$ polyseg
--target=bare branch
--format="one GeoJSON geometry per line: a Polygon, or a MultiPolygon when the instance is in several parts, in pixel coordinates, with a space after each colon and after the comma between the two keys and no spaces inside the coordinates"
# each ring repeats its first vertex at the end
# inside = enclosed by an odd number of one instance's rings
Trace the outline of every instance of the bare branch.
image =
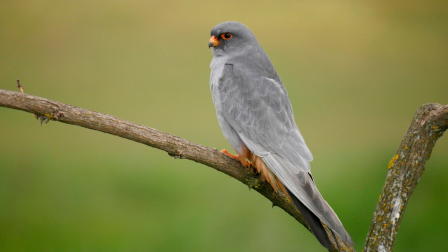
{"type": "MultiPolygon", "coordinates": [[[[99,113],[74,106],[30,95],[0,89],[0,107],[5,107],[29,112],[34,114],[43,122],[47,122],[51,120],[95,130],[107,133],[160,149],[167,152],[171,156],[182,159],[188,159],[209,166],[234,178],[254,189],[272,202],[273,206],[277,206],[281,208],[310,230],[308,226],[294,205],[280,192],[274,192],[271,186],[266,182],[261,182],[259,175],[254,175],[240,164],[241,163],[214,149],[199,145],[186,140],[157,130],[130,122],[108,115],[99,113]]],[[[338,245],[341,251],[354,251],[354,249],[347,245],[337,237],[338,241],[337,246],[331,233],[327,232],[333,245],[332,251],[338,251],[338,245]]]]}
{"type": "Polygon", "coordinates": [[[402,218],[408,202],[424,171],[426,162],[429,158],[436,142],[443,134],[448,127],[448,105],[442,106],[438,104],[425,104],[418,109],[395,155],[389,163],[389,171],[372,220],[366,240],[366,243],[363,251],[380,251],[389,252],[393,250],[396,237],[402,218]]]}
{"type": "MultiPolygon", "coordinates": [[[[300,214],[291,202],[280,192],[274,192],[271,186],[265,182],[261,182],[259,176],[255,176],[238,162],[214,149],[206,147],[193,143],[181,138],[111,116],[35,96],[0,89],[0,106],[21,110],[32,113],[45,122],[52,120],[100,131],[124,138],[166,151],[170,155],[176,158],[189,159],[216,169],[236,179],[254,189],[267,198],[276,206],[280,207],[310,230],[300,214]]],[[[392,251],[398,229],[406,206],[412,193],[423,173],[425,165],[437,140],[448,127],[448,105],[444,106],[437,104],[427,104],[418,109],[406,134],[396,154],[392,159],[389,165],[389,172],[370,227],[364,251],[392,251]]],[[[351,248],[338,238],[338,244],[340,251],[355,251],[351,248]]],[[[333,251],[339,251],[330,233],[329,238],[333,243],[333,251]]]]}

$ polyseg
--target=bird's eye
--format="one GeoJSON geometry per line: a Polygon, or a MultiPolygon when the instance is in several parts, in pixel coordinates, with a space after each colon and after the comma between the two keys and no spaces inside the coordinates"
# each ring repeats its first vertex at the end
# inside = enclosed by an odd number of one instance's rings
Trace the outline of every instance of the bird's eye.
{"type": "Polygon", "coordinates": [[[231,38],[232,38],[233,35],[230,33],[225,33],[221,34],[222,39],[227,40],[231,38]]]}

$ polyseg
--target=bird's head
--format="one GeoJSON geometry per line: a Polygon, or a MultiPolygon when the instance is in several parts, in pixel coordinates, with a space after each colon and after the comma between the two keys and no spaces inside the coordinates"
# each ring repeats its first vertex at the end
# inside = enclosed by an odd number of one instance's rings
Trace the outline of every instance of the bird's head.
{"type": "Polygon", "coordinates": [[[245,52],[249,52],[251,48],[259,47],[259,44],[253,33],[244,25],[242,23],[230,21],[221,23],[212,28],[210,33],[211,37],[208,44],[209,48],[213,48],[212,49],[214,56],[232,55],[239,54],[245,52]]]}

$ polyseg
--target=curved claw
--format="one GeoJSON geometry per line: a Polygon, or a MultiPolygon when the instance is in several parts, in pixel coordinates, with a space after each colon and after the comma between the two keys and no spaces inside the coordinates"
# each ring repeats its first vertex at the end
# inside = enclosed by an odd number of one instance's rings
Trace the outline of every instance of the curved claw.
{"type": "Polygon", "coordinates": [[[253,164],[251,162],[247,161],[245,156],[241,156],[237,154],[235,155],[233,155],[230,153],[225,149],[224,149],[220,151],[222,152],[221,153],[225,154],[231,157],[232,158],[237,160],[241,162],[241,163],[244,167],[248,168],[252,165],[253,167],[253,164]]]}

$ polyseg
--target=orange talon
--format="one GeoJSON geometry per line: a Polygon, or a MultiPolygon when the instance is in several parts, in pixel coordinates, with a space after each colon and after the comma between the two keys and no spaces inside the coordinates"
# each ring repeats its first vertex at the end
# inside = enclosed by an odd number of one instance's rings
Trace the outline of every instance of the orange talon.
{"type": "Polygon", "coordinates": [[[233,155],[230,153],[225,149],[221,150],[220,152],[229,156],[233,158],[234,159],[239,160],[239,156],[238,154],[234,155],[233,155]]]}
{"type": "Polygon", "coordinates": [[[230,153],[225,149],[224,149],[220,151],[222,152],[221,153],[225,154],[241,162],[241,164],[245,167],[249,168],[252,163],[251,163],[248,161],[247,161],[245,156],[239,156],[238,154],[234,155],[233,155],[230,153]]]}

